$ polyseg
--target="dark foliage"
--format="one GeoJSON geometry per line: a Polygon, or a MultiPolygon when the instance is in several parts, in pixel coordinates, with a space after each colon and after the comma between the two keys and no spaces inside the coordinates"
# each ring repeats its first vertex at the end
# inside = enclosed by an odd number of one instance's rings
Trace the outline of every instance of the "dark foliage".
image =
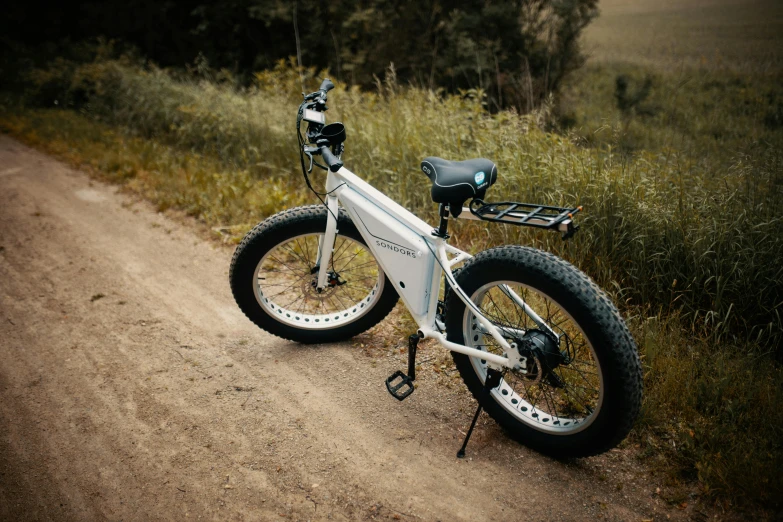
{"type": "Polygon", "coordinates": [[[272,67],[279,59],[300,54],[304,65],[330,69],[337,78],[352,84],[368,87],[393,63],[399,80],[430,88],[442,87],[452,92],[476,87],[485,90],[490,110],[511,106],[528,112],[550,93],[557,91],[564,77],[583,62],[579,47],[579,34],[597,14],[597,0],[416,1],[348,0],[317,1],[313,0],[246,0],[157,2],[148,0],[109,1],[51,5],[38,0],[7,5],[0,27],[3,53],[12,52],[12,42],[40,46],[39,54],[47,54],[44,42],[80,41],[100,36],[130,43],[161,66],[182,66],[195,61],[199,56],[214,68],[227,68],[247,83],[254,71],[272,67]]]}
{"type": "Polygon", "coordinates": [[[644,83],[633,92],[629,91],[629,78],[625,75],[617,75],[615,82],[615,91],[614,95],[617,107],[625,119],[635,112],[649,112],[642,109],[640,104],[647,99],[651,91],[652,85],[652,79],[649,77],[645,78],[644,83]]]}

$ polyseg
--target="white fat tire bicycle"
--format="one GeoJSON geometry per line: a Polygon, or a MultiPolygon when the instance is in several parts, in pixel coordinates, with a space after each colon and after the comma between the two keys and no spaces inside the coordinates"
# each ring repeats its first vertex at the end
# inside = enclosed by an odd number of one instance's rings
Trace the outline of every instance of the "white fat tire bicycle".
{"type": "Polygon", "coordinates": [[[576,267],[551,254],[521,246],[498,246],[472,256],[447,244],[447,216],[481,219],[547,228],[573,234],[572,210],[516,203],[485,204],[481,199],[497,178],[496,166],[487,160],[453,162],[428,157],[421,166],[433,183],[433,199],[440,203],[441,224],[436,230],[343,167],[340,157],[346,133],[342,124],[324,125],[326,93],[334,86],[326,79],[320,90],[305,97],[297,119],[303,170],[309,188],[314,154],[326,161],[327,178],[324,204],[284,210],[260,223],[247,234],[235,251],[230,268],[230,283],[236,302],[251,321],[275,336],[302,343],[324,343],[349,339],[382,321],[401,297],[420,329],[409,341],[409,375],[398,372],[386,381],[391,394],[401,400],[412,393],[417,339],[431,337],[450,351],[460,375],[480,405],[473,424],[483,408],[517,441],[556,457],[582,457],[602,453],[616,446],[628,434],[640,409],[642,389],[641,367],[636,346],[621,316],[604,292],[576,267]],[[398,375],[410,389],[403,395],[388,384],[398,375]],[[302,120],[309,122],[306,141],[299,130],[302,120]],[[445,280],[443,300],[439,299],[441,276],[445,280]],[[462,208],[466,195],[473,200],[468,208],[462,208]],[[310,157],[310,168],[305,167],[304,154],[310,157]]]}

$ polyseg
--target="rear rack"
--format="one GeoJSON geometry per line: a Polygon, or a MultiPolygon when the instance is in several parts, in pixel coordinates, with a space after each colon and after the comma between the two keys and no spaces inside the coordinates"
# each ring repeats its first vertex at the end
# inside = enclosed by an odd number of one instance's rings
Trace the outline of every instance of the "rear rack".
{"type": "Polygon", "coordinates": [[[475,219],[496,222],[508,223],[520,226],[527,226],[551,230],[557,230],[563,233],[564,240],[573,236],[579,227],[573,223],[573,215],[582,210],[581,206],[573,208],[558,207],[515,202],[485,202],[480,199],[473,199],[468,207],[464,207],[461,215],[468,219],[475,219]]]}

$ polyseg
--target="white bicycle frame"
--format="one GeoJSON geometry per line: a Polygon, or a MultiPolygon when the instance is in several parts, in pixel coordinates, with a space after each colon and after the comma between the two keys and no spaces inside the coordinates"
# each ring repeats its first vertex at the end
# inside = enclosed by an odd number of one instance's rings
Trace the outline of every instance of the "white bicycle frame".
{"type": "MultiPolygon", "coordinates": [[[[317,288],[325,288],[337,229],[338,202],[345,208],[377,261],[418,325],[421,337],[435,339],[449,350],[485,360],[495,369],[512,368],[526,373],[527,365],[526,357],[520,356],[516,343],[508,343],[501,330],[518,337],[525,332],[494,325],[471,300],[452,277],[451,268],[471,258],[470,254],[449,245],[444,238],[433,235],[432,227],[342,166],[337,172],[328,171],[326,183],[328,215],[326,230],[319,243],[317,288]],[[449,341],[444,334],[445,325],[437,319],[437,307],[442,272],[450,287],[473,313],[485,332],[493,337],[505,352],[505,357],[449,341]]],[[[508,286],[504,285],[500,288],[507,296],[520,306],[538,327],[554,334],[545,322],[508,286]]]]}

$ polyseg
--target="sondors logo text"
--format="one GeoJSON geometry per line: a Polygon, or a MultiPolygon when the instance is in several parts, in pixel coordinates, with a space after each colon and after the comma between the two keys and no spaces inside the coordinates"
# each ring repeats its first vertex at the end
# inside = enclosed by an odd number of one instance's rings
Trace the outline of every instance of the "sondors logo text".
{"type": "Polygon", "coordinates": [[[388,249],[397,253],[416,259],[416,255],[414,251],[394,244],[388,243],[382,240],[376,240],[376,245],[383,248],[388,249]]]}

